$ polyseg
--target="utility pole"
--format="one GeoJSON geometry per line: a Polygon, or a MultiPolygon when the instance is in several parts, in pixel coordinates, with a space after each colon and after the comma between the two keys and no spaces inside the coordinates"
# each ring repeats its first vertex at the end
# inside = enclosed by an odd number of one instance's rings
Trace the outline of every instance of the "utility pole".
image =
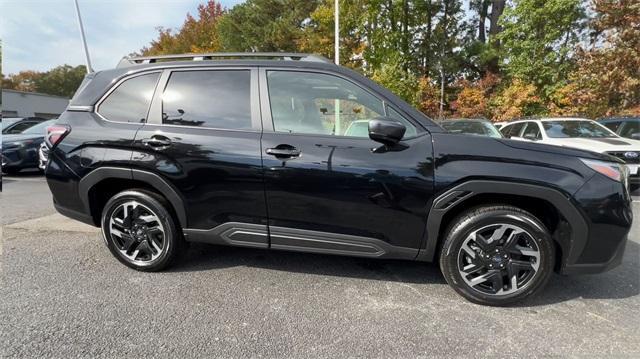
{"type": "Polygon", "coordinates": [[[79,27],[84,50],[85,54],[86,60],[87,73],[92,73],[93,69],[91,63],[89,52],[86,40],[85,35],[83,24],[78,3],[78,0],[74,0],[79,27]]]}
{"type": "Polygon", "coordinates": [[[335,4],[334,9],[334,20],[335,18],[334,25],[334,53],[335,51],[334,60],[336,65],[339,65],[340,60],[339,55],[339,0],[335,0],[334,3],[335,4]]]}
{"type": "MultiPolygon", "coordinates": [[[[334,60],[336,65],[340,65],[339,50],[340,50],[339,43],[339,0],[334,0],[334,60]]],[[[340,107],[340,100],[335,98],[334,103],[334,135],[341,135],[340,107]]]]}

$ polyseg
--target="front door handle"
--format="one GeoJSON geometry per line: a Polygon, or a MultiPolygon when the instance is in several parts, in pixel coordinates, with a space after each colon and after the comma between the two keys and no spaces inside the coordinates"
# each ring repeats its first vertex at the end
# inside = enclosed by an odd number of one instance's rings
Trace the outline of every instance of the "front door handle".
{"type": "Polygon", "coordinates": [[[170,145],[171,145],[171,141],[169,138],[162,136],[155,135],[150,138],[146,138],[141,140],[143,144],[153,147],[166,147],[170,145]]]}
{"type": "Polygon", "coordinates": [[[286,146],[286,147],[281,145],[274,148],[267,148],[266,151],[267,154],[275,156],[277,158],[292,158],[300,156],[301,152],[301,151],[294,147],[290,146],[286,146]]]}

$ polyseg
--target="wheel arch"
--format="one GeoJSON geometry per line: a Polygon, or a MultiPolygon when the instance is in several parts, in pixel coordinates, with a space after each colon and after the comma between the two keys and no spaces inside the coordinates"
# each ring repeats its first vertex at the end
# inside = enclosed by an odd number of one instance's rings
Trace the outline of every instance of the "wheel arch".
{"type": "Polygon", "coordinates": [[[95,190],[109,185],[120,190],[135,188],[140,188],[152,190],[162,196],[168,201],[182,228],[187,228],[187,217],[183,199],[172,185],[156,174],[146,171],[126,168],[114,167],[101,167],[92,171],[80,180],[78,187],[79,195],[85,209],[86,213],[91,214],[95,223],[97,214],[98,224],[100,213],[96,213],[95,190]]]}
{"type": "Polygon", "coordinates": [[[433,200],[427,221],[426,236],[416,260],[427,261],[433,261],[442,243],[448,223],[460,212],[478,205],[493,204],[509,204],[529,211],[536,215],[540,215],[545,207],[556,212],[562,219],[553,233],[553,237],[560,260],[557,269],[577,260],[586,243],[587,235],[587,224],[584,218],[577,208],[571,203],[570,195],[553,188],[533,184],[502,181],[484,180],[472,180],[457,185],[442,193],[433,200]],[[565,229],[563,221],[570,227],[565,229]]]}

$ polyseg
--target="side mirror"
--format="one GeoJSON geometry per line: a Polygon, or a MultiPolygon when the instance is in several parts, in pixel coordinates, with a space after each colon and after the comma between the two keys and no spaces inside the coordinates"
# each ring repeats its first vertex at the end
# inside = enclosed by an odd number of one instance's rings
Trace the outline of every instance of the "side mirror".
{"type": "Polygon", "coordinates": [[[388,117],[380,117],[369,121],[368,126],[369,138],[386,146],[392,146],[398,143],[403,137],[406,131],[406,127],[402,124],[388,117]]]}
{"type": "Polygon", "coordinates": [[[523,137],[523,138],[528,140],[537,141],[538,139],[536,135],[532,134],[525,134],[523,137]]]}
{"type": "Polygon", "coordinates": [[[630,135],[630,138],[637,140],[640,140],[640,132],[635,132],[630,135]]]}

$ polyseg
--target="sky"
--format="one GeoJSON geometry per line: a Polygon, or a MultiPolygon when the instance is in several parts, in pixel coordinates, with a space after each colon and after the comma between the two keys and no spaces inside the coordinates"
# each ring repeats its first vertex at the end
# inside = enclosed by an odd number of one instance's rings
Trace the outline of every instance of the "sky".
{"type": "MultiPolygon", "coordinates": [[[[0,37],[2,41],[2,69],[4,74],[10,74],[25,70],[46,71],[59,65],[68,64],[73,66],[85,64],[85,60],[73,0],[0,0],[0,37]]],[[[113,68],[123,56],[141,49],[157,37],[156,27],[179,28],[184,21],[187,13],[197,14],[197,5],[207,0],[79,0],[80,7],[93,67],[97,70],[113,68]]],[[[229,8],[245,0],[218,0],[225,7],[229,8]]]]}

